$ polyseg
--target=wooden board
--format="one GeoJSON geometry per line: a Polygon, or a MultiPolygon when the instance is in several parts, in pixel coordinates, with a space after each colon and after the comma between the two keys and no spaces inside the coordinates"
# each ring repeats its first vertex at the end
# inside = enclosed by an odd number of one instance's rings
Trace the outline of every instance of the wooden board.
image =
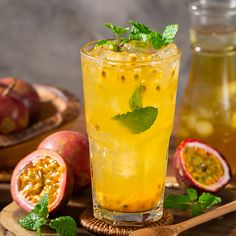
{"type": "MultiPolygon", "coordinates": [[[[27,213],[19,207],[16,203],[13,202],[8,205],[1,211],[0,218],[0,236],[6,235],[13,236],[36,236],[38,235],[34,232],[26,230],[19,225],[18,223],[18,219],[22,217],[27,213]]],[[[78,220],[79,216],[85,208],[91,205],[91,200],[89,196],[91,195],[90,191],[88,192],[85,191],[82,195],[76,197],[72,200],[69,203],[67,207],[60,212],[60,215],[69,215],[73,216],[76,221],[79,222],[78,220]]],[[[80,227],[78,227],[78,235],[85,236],[93,236],[95,235],[91,233],[80,227]]],[[[58,234],[51,232],[49,231],[51,230],[44,229],[44,236],[58,236],[58,234]]]]}
{"type": "MultiPolygon", "coordinates": [[[[236,236],[236,212],[234,212],[196,227],[180,234],[182,236],[236,236]]],[[[35,232],[26,231],[20,227],[17,222],[17,219],[26,213],[18,207],[15,203],[11,203],[4,208],[0,215],[0,222],[4,228],[0,230],[0,236],[6,235],[11,236],[36,236],[35,232]]],[[[88,190],[79,195],[72,198],[68,205],[59,215],[71,215],[77,221],[78,225],[78,235],[84,236],[87,235],[94,236],[94,234],[90,233],[82,228],[79,224],[79,217],[85,208],[92,205],[91,200],[91,192],[88,190]]],[[[221,196],[223,200],[223,204],[227,203],[236,199],[236,189],[231,186],[222,192],[220,196],[221,196]]],[[[173,211],[174,217],[174,224],[185,220],[189,218],[188,214],[178,211],[173,211]]],[[[177,194],[181,192],[176,186],[175,182],[173,188],[167,188],[167,194],[173,193],[177,194]]],[[[170,178],[170,181],[173,181],[173,178],[170,178]]]]}

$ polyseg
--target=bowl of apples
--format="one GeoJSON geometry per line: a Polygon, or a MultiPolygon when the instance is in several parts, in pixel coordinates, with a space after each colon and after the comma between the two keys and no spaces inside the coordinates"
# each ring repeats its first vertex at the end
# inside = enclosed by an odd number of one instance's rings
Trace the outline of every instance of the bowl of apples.
{"type": "Polygon", "coordinates": [[[36,148],[40,141],[53,132],[63,129],[72,129],[81,111],[81,106],[79,100],[70,92],[62,88],[50,85],[33,84],[17,78],[11,77],[0,78],[0,164],[1,168],[13,168],[21,158],[36,148]]]}

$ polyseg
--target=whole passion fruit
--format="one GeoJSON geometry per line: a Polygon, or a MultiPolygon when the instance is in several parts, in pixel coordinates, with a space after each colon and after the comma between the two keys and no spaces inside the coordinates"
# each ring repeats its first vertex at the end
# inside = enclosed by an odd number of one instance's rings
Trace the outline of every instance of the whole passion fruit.
{"type": "Polygon", "coordinates": [[[180,143],[175,153],[173,160],[173,166],[175,175],[178,183],[183,188],[193,187],[201,192],[202,191],[208,192],[215,193],[223,189],[227,185],[231,178],[231,169],[224,156],[215,149],[207,144],[201,141],[194,139],[186,139],[180,143]]]}
{"type": "Polygon", "coordinates": [[[77,192],[79,189],[84,188],[89,186],[91,182],[90,173],[90,166],[89,145],[88,138],[79,132],[66,130],[64,131],[59,131],[50,135],[41,142],[38,149],[47,149],[52,150],[56,152],[66,160],[72,170],[74,178],[74,192],[77,192]]]}
{"type": "Polygon", "coordinates": [[[12,175],[11,180],[11,194],[14,201],[23,209],[30,212],[39,201],[43,195],[48,194],[49,200],[48,209],[50,213],[55,211],[67,203],[71,195],[72,186],[73,180],[68,167],[64,159],[57,153],[53,151],[49,150],[36,150],[28,155],[19,162],[15,168],[12,175]]]}
{"type": "Polygon", "coordinates": [[[3,78],[0,78],[0,91],[4,89],[4,87],[6,87],[13,83],[15,83],[14,87],[10,93],[9,94],[9,95],[18,99],[22,101],[28,110],[30,115],[30,117],[35,117],[38,112],[40,108],[40,100],[39,96],[36,91],[31,84],[26,82],[22,80],[17,79],[13,77],[7,77],[3,78]]]}
{"type": "Polygon", "coordinates": [[[0,93],[0,133],[3,134],[7,134],[20,131],[27,127],[29,122],[29,114],[27,109],[21,101],[13,97],[8,96],[8,94],[4,94],[4,92],[0,93]]]}

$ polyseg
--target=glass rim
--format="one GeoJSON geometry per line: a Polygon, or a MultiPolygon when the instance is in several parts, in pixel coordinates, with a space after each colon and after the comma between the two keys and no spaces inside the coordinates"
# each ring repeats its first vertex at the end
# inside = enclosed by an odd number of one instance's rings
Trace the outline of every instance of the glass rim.
{"type": "MultiPolygon", "coordinates": [[[[194,14],[197,15],[204,14],[209,15],[207,14],[224,15],[236,15],[236,0],[225,2],[223,1],[219,4],[221,4],[221,8],[220,6],[216,7],[217,6],[213,7],[212,6],[214,3],[213,1],[203,0],[188,0],[187,2],[186,0],[186,5],[189,11],[194,14]]],[[[215,1],[215,4],[220,3],[216,1],[215,1]]]]}
{"type": "Polygon", "coordinates": [[[126,61],[114,60],[107,59],[105,58],[101,58],[94,56],[88,54],[88,50],[85,50],[91,46],[91,45],[95,44],[94,45],[101,40],[94,40],[84,45],[80,50],[81,55],[82,55],[93,60],[99,61],[102,62],[114,63],[119,64],[119,63],[126,64],[132,64],[137,63],[143,64],[153,62],[160,62],[165,60],[169,60],[167,59],[172,58],[180,56],[181,52],[181,50],[176,45],[177,49],[177,53],[166,57],[164,58],[160,58],[147,60],[143,61],[145,60],[126,61]]]}

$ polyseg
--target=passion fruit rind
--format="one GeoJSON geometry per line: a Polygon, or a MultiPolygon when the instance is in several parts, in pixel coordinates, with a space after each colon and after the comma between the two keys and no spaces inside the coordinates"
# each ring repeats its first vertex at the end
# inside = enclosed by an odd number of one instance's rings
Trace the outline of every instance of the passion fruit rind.
{"type": "Polygon", "coordinates": [[[216,193],[222,190],[230,181],[232,177],[232,172],[230,167],[226,159],[217,149],[210,146],[206,143],[202,141],[197,139],[193,139],[189,138],[182,141],[178,147],[175,153],[172,162],[173,160],[173,171],[175,175],[177,181],[182,189],[186,189],[191,187],[195,188],[198,192],[205,192],[216,193]],[[186,167],[185,162],[183,158],[183,151],[186,150],[186,147],[196,147],[200,149],[202,149],[206,151],[206,153],[210,153],[217,157],[220,161],[222,165],[224,175],[215,183],[211,185],[205,185],[196,181],[191,175],[186,167]]]}
{"type": "Polygon", "coordinates": [[[14,201],[23,209],[28,212],[32,210],[44,194],[48,194],[49,198],[49,203],[48,210],[50,213],[54,213],[62,207],[66,205],[71,197],[73,185],[73,176],[68,165],[64,159],[57,153],[53,151],[49,150],[45,150],[37,150],[31,153],[24,158],[18,163],[13,172],[11,179],[11,194],[14,201]]]}

